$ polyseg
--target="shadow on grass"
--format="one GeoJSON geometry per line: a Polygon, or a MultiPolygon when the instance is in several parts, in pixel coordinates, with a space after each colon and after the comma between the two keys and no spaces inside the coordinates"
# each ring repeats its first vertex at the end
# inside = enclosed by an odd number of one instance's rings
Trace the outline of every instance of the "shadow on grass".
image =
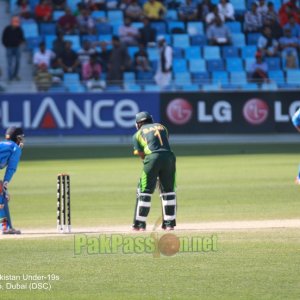
{"type": "MultiPolygon", "coordinates": [[[[133,156],[133,149],[129,146],[119,145],[121,146],[85,146],[87,147],[80,146],[76,147],[72,146],[56,147],[32,147],[24,149],[22,160],[53,160],[86,159],[101,158],[105,159],[114,158],[124,158],[133,156]]],[[[177,145],[172,147],[177,157],[178,156],[201,156],[224,155],[262,154],[286,154],[291,153],[300,154],[300,144],[234,144],[212,144],[210,145],[177,145]]]]}

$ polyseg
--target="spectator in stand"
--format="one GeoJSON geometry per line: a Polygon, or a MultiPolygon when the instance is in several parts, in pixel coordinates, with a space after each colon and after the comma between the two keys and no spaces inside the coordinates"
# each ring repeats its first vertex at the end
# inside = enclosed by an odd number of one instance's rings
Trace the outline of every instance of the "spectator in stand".
{"type": "Polygon", "coordinates": [[[224,16],[219,12],[218,7],[219,6],[215,5],[212,7],[212,11],[209,13],[207,15],[205,21],[206,19],[206,25],[208,29],[209,25],[213,24],[217,18],[221,19],[222,22],[226,21],[225,20],[224,16]]]}
{"type": "Polygon", "coordinates": [[[145,2],[143,7],[144,15],[152,21],[163,20],[166,12],[166,9],[162,3],[158,1],[154,0],[149,0],[145,2]]]}
{"type": "Polygon", "coordinates": [[[263,56],[270,56],[268,57],[278,56],[279,46],[279,44],[277,40],[272,37],[272,33],[270,27],[265,26],[263,30],[261,35],[258,40],[258,44],[257,46],[260,52],[263,56]]]}
{"type": "Polygon", "coordinates": [[[77,53],[71,49],[72,45],[73,44],[69,41],[66,41],[64,50],[59,58],[59,64],[65,73],[78,73],[80,64],[77,53]]]}
{"type": "Polygon", "coordinates": [[[32,14],[30,6],[28,2],[28,0],[18,0],[16,4],[16,6],[14,10],[14,15],[18,15],[20,18],[24,19],[28,19],[32,18],[32,14]]]}
{"type": "Polygon", "coordinates": [[[292,36],[290,28],[285,28],[284,30],[284,34],[279,40],[279,45],[282,55],[285,56],[287,52],[291,53],[297,57],[298,45],[299,45],[298,38],[292,36]]]}
{"type": "Polygon", "coordinates": [[[279,21],[281,26],[284,27],[288,22],[290,16],[293,16],[298,24],[299,22],[300,24],[299,13],[299,8],[296,3],[298,1],[294,0],[290,0],[290,1],[283,3],[280,9],[279,10],[279,21]]]}
{"type": "Polygon", "coordinates": [[[231,44],[231,33],[228,27],[223,23],[219,17],[215,18],[215,22],[208,27],[206,35],[210,45],[218,46],[229,45],[231,44]]]}
{"type": "Polygon", "coordinates": [[[88,91],[93,92],[97,92],[102,91],[104,90],[106,86],[104,81],[100,79],[98,72],[94,72],[91,78],[86,82],[86,86],[88,90],[88,91]]]}
{"type": "Polygon", "coordinates": [[[180,20],[186,22],[191,21],[195,21],[197,18],[197,7],[195,3],[194,4],[192,0],[185,0],[180,6],[178,11],[178,15],[180,20]]]}
{"type": "Polygon", "coordinates": [[[137,0],[132,0],[130,4],[129,4],[125,10],[125,17],[129,18],[131,21],[132,22],[139,22],[143,17],[143,10],[141,6],[140,5],[137,0]]]}
{"type": "Polygon", "coordinates": [[[111,51],[108,49],[108,45],[107,42],[103,41],[101,41],[100,44],[101,51],[100,52],[98,55],[98,59],[101,65],[102,69],[102,71],[106,73],[108,69],[107,65],[109,60],[111,51]]]}
{"type": "Polygon", "coordinates": [[[261,84],[265,82],[269,82],[268,75],[268,64],[263,61],[263,57],[262,53],[258,51],[255,56],[256,60],[252,65],[250,71],[250,79],[251,81],[256,83],[261,84]]]}
{"type": "Polygon", "coordinates": [[[36,69],[37,71],[39,65],[44,64],[48,69],[51,65],[52,60],[56,57],[56,56],[54,52],[48,49],[46,49],[46,45],[45,42],[41,42],[39,45],[39,50],[34,53],[33,60],[34,70],[36,73],[36,69]]]}
{"type": "Polygon", "coordinates": [[[139,45],[139,49],[134,55],[134,67],[135,71],[149,71],[151,70],[150,63],[148,58],[148,54],[143,44],[140,43],[139,45]]]}
{"type": "Polygon", "coordinates": [[[82,6],[87,8],[91,11],[98,10],[105,10],[107,9],[106,5],[106,1],[104,0],[83,0],[82,2],[82,6]]]}
{"type": "Polygon", "coordinates": [[[97,77],[101,78],[100,77],[102,70],[101,66],[97,59],[97,55],[95,54],[90,57],[89,61],[82,64],[82,78],[85,82],[86,81],[93,78],[94,75],[97,74],[97,77]]]}
{"type": "Polygon", "coordinates": [[[88,35],[95,34],[96,32],[96,23],[94,19],[92,17],[89,10],[90,9],[84,8],[80,10],[80,14],[77,17],[77,21],[79,29],[80,34],[83,35],[88,35]]]}
{"type": "Polygon", "coordinates": [[[259,0],[255,3],[257,3],[257,12],[261,14],[263,19],[264,19],[265,16],[268,11],[268,7],[265,1],[266,0],[259,0]]]}
{"type": "Polygon", "coordinates": [[[38,91],[42,91],[44,92],[49,90],[53,83],[52,75],[48,70],[48,68],[46,64],[45,63],[41,63],[37,66],[37,70],[35,78],[35,83],[38,91]]]}
{"type": "Polygon", "coordinates": [[[143,22],[144,26],[143,27],[139,29],[139,42],[143,44],[145,47],[150,46],[155,44],[156,30],[157,29],[152,28],[149,19],[146,17],[143,18],[143,22]]]}
{"type": "Polygon", "coordinates": [[[35,16],[37,21],[42,22],[48,22],[52,20],[52,15],[53,9],[51,5],[48,0],[41,0],[39,4],[35,7],[35,16]]]}
{"type": "Polygon", "coordinates": [[[257,12],[257,5],[254,1],[251,6],[251,10],[249,10],[245,13],[244,20],[244,31],[247,32],[259,32],[261,29],[263,25],[262,19],[262,15],[261,14],[257,12]]]}
{"type": "Polygon", "coordinates": [[[268,2],[267,7],[268,9],[266,13],[263,17],[263,21],[265,24],[266,20],[272,20],[278,23],[279,21],[278,15],[274,7],[274,4],[272,2],[268,2]]]}
{"type": "Polygon", "coordinates": [[[110,52],[110,55],[107,66],[108,70],[107,77],[107,82],[110,84],[121,84],[123,79],[123,73],[130,68],[131,62],[130,57],[128,53],[127,48],[122,45],[118,36],[113,36],[112,41],[113,48],[110,52]]]}
{"type": "Polygon", "coordinates": [[[79,61],[81,65],[85,64],[85,63],[89,62],[92,55],[96,54],[96,50],[92,47],[91,42],[88,40],[84,40],[82,44],[82,48],[77,52],[79,61]]]}
{"type": "Polygon", "coordinates": [[[120,40],[124,45],[129,46],[133,46],[138,44],[139,33],[138,29],[132,26],[131,25],[131,21],[130,19],[126,17],[124,20],[124,25],[121,25],[119,28],[119,34],[120,40]]]}
{"type": "Polygon", "coordinates": [[[294,16],[290,16],[289,19],[288,23],[282,28],[284,29],[289,28],[291,31],[291,35],[294,37],[298,37],[296,38],[300,37],[300,25],[296,23],[294,16]]]}
{"type": "Polygon", "coordinates": [[[57,22],[58,30],[64,33],[65,34],[74,34],[78,33],[78,23],[76,18],[72,13],[71,9],[67,7],[65,10],[65,15],[61,16],[58,20],[57,22]]]}
{"type": "Polygon", "coordinates": [[[56,57],[60,57],[64,50],[65,46],[64,34],[62,32],[58,31],[57,30],[56,36],[57,36],[55,40],[53,42],[52,49],[56,55],[56,57]]]}
{"type": "Polygon", "coordinates": [[[130,0],[120,0],[117,6],[119,8],[117,9],[123,10],[124,13],[125,11],[132,1],[130,0]]]}
{"type": "Polygon", "coordinates": [[[202,0],[197,6],[197,16],[198,20],[202,21],[203,23],[206,19],[206,16],[212,11],[214,6],[211,2],[211,0],[202,0]]]}
{"type": "Polygon", "coordinates": [[[53,11],[54,10],[64,10],[66,6],[66,0],[51,0],[52,2],[53,11]]]}
{"type": "Polygon", "coordinates": [[[171,46],[167,45],[166,41],[164,37],[165,36],[159,36],[157,40],[158,42],[159,52],[160,54],[156,73],[154,77],[156,84],[163,88],[167,87],[171,82],[172,76],[173,53],[173,50],[171,46]]]}
{"type": "Polygon", "coordinates": [[[18,75],[21,56],[21,46],[25,41],[24,34],[22,29],[20,25],[20,18],[17,16],[13,16],[11,19],[11,24],[5,27],[2,36],[2,43],[6,49],[7,68],[8,78],[9,81],[16,80],[20,80],[18,75]]]}
{"type": "Polygon", "coordinates": [[[294,52],[289,50],[287,50],[283,56],[283,65],[284,69],[298,69],[299,67],[298,56],[296,56],[294,52]]]}
{"type": "Polygon", "coordinates": [[[279,23],[276,21],[272,19],[265,19],[264,26],[265,28],[266,26],[270,28],[272,33],[272,37],[277,40],[283,35],[283,31],[279,23]]]}
{"type": "Polygon", "coordinates": [[[233,5],[228,1],[230,0],[220,0],[220,3],[218,5],[218,10],[220,14],[224,16],[225,21],[234,21],[235,19],[235,13],[233,5]]]}

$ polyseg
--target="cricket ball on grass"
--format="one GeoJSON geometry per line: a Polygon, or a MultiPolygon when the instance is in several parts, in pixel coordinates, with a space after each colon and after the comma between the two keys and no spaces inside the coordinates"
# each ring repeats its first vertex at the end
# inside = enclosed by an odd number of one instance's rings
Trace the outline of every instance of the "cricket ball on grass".
{"type": "Polygon", "coordinates": [[[158,247],[161,253],[166,256],[172,256],[176,254],[179,251],[180,247],[180,241],[176,235],[169,233],[164,235],[159,239],[158,246],[158,247]]]}

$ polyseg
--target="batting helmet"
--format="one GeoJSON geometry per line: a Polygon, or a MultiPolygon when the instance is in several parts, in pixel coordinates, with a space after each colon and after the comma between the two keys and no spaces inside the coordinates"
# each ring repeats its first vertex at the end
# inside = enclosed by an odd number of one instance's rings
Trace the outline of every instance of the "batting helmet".
{"type": "Polygon", "coordinates": [[[23,129],[18,127],[9,127],[6,131],[5,137],[7,140],[11,140],[15,142],[16,144],[18,141],[18,139],[23,137],[24,135],[23,129]]]}
{"type": "Polygon", "coordinates": [[[149,123],[153,123],[153,119],[151,115],[147,112],[143,111],[145,112],[140,112],[136,114],[136,123],[144,122],[149,123]]]}

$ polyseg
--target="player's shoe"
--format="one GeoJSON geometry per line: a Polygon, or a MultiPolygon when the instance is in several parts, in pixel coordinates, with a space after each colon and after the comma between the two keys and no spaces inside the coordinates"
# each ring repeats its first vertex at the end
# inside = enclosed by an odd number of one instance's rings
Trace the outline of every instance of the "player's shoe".
{"type": "Polygon", "coordinates": [[[19,230],[17,230],[13,228],[10,228],[2,231],[2,234],[7,235],[13,235],[17,234],[17,235],[21,234],[21,231],[19,230]]]}
{"type": "Polygon", "coordinates": [[[145,231],[146,229],[144,227],[132,226],[132,230],[135,231],[145,231]]]}
{"type": "Polygon", "coordinates": [[[300,179],[298,175],[295,179],[295,184],[300,185],[300,179]]]}
{"type": "Polygon", "coordinates": [[[162,229],[166,231],[173,231],[174,230],[174,226],[163,226],[162,229]]]}

